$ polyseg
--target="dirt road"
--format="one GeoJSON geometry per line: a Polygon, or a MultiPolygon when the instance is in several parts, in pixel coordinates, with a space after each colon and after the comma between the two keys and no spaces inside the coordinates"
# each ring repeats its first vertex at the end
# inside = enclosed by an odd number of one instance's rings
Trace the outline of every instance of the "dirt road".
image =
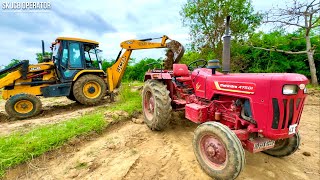
{"type": "MultiPolygon", "coordinates": [[[[141,123],[142,118],[134,119],[135,122],[129,121],[119,123],[114,125],[101,135],[94,138],[89,141],[76,141],[67,147],[45,155],[35,159],[29,163],[18,167],[8,172],[7,179],[211,179],[201,169],[197,162],[193,153],[192,144],[193,132],[196,127],[196,125],[175,114],[175,119],[164,132],[154,132],[149,130],[145,124],[141,123]]],[[[319,154],[320,146],[320,97],[317,95],[310,97],[304,110],[301,122],[300,131],[302,139],[300,148],[294,155],[284,158],[276,158],[268,156],[262,153],[252,154],[246,151],[246,165],[244,170],[238,179],[320,179],[320,158],[319,154]]],[[[50,119],[58,119],[57,115],[52,115],[50,119]]]]}

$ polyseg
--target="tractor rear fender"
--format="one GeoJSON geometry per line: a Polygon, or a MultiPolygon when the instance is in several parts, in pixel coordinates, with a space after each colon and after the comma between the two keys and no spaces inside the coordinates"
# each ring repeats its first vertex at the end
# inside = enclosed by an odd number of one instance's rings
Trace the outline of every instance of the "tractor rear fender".
{"type": "Polygon", "coordinates": [[[170,74],[168,73],[148,73],[148,72],[145,74],[144,81],[150,80],[148,79],[153,79],[161,82],[166,85],[167,85],[167,88],[170,93],[170,98],[174,97],[173,96],[173,92],[174,86],[173,88],[172,78],[170,74]]]}
{"type": "Polygon", "coordinates": [[[159,72],[161,73],[146,73],[144,78],[144,82],[145,81],[149,79],[165,80],[172,80],[171,74],[167,73],[163,73],[159,72]]]}

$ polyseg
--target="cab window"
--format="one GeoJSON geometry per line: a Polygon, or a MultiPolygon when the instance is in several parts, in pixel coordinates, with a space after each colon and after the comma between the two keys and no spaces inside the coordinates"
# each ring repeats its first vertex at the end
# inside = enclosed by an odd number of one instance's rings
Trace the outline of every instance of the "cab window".
{"type": "Polygon", "coordinates": [[[61,65],[62,66],[65,68],[67,67],[68,57],[68,49],[66,48],[64,48],[62,52],[62,56],[61,65]]]}
{"type": "Polygon", "coordinates": [[[80,48],[80,44],[78,43],[70,43],[69,45],[70,59],[69,57],[70,61],[70,67],[73,68],[82,68],[83,66],[81,56],[80,48]]]}
{"type": "Polygon", "coordinates": [[[86,67],[89,68],[99,68],[98,63],[98,62],[95,46],[93,46],[90,44],[84,44],[84,52],[86,67]]]}

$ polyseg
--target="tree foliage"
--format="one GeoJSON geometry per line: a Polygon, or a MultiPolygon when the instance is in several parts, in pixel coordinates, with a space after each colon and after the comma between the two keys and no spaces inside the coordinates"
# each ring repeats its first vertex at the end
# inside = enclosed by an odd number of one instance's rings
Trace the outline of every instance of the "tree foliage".
{"type": "MultiPolygon", "coordinates": [[[[300,37],[305,33],[300,30],[288,34],[284,29],[280,29],[268,33],[258,32],[253,34],[245,41],[232,41],[231,48],[231,67],[233,72],[248,72],[255,73],[268,72],[266,73],[279,72],[298,73],[303,74],[310,78],[311,76],[308,65],[308,60],[305,54],[286,54],[281,52],[271,51],[267,51],[252,47],[255,46],[265,48],[273,48],[291,51],[300,51],[305,49],[305,39],[300,37]]],[[[191,62],[198,59],[204,59],[206,60],[215,59],[215,54],[204,54],[200,52],[188,50],[184,55],[181,61],[181,63],[189,64],[191,62]]],[[[316,68],[320,70],[320,53],[315,53],[314,57],[316,68]]],[[[320,44],[320,38],[313,33],[311,36],[311,44],[320,44]]],[[[316,52],[320,52],[320,46],[315,49],[316,52]]],[[[320,73],[319,70],[317,72],[317,76],[320,77],[320,73]]]]}
{"type": "MultiPolygon", "coordinates": [[[[36,53],[36,59],[38,63],[40,63],[44,62],[43,59],[43,54],[41,53],[36,53]]],[[[49,59],[52,55],[52,52],[45,52],[45,56],[48,58],[49,56],[49,59]]]]}
{"type": "Polygon", "coordinates": [[[129,64],[129,65],[126,70],[123,79],[123,81],[134,81],[132,80],[142,81],[144,80],[144,76],[148,69],[155,68],[161,68],[161,66],[162,60],[159,59],[145,58],[143,59],[137,63],[133,64],[129,64]],[[152,64],[154,65],[151,65],[152,64]]]}
{"type": "Polygon", "coordinates": [[[183,24],[190,28],[191,48],[185,54],[181,62],[187,64],[198,59],[221,59],[222,49],[222,37],[224,33],[225,24],[224,20],[227,15],[231,15],[231,32],[232,36],[231,53],[231,67],[234,72],[282,72],[301,73],[312,79],[313,84],[317,84],[317,79],[319,79],[320,57],[319,37],[320,28],[315,28],[320,26],[320,18],[319,14],[320,8],[320,2],[313,0],[303,1],[294,0],[286,6],[270,10],[266,19],[262,18],[261,14],[254,14],[251,1],[247,0],[188,0],[182,8],[181,15],[183,20],[183,24]],[[262,20],[265,22],[272,22],[276,29],[271,32],[255,32],[256,26],[257,28],[262,20]],[[299,29],[293,32],[288,32],[285,26],[297,26],[299,29]]]}
{"type": "Polygon", "coordinates": [[[224,23],[225,18],[227,15],[231,15],[232,19],[231,29],[233,36],[236,40],[241,39],[254,32],[255,28],[259,25],[261,19],[261,15],[253,13],[253,8],[251,4],[250,0],[188,0],[186,4],[182,7],[182,11],[180,13],[183,19],[183,24],[189,28],[192,41],[192,50],[210,51],[211,49],[219,57],[221,57],[221,50],[222,46],[221,39],[224,33],[225,28],[224,23]]]}
{"type": "MultiPolygon", "coordinates": [[[[161,59],[143,58],[145,59],[141,59],[137,64],[135,59],[130,59],[129,63],[125,71],[125,73],[122,79],[122,81],[142,81],[144,80],[144,76],[148,69],[155,68],[163,68],[162,65],[162,61],[161,59]],[[149,65],[149,64],[153,64],[154,65],[149,65]]],[[[115,60],[108,60],[104,59],[102,62],[102,67],[105,72],[106,70],[106,69],[112,66],[115,62],[115,60]]],[[[96,64],[95,66],[97,67],[98,65],[96,64]]],[[[96,62],[95,62],[93,63],[98,63],[96,62]]]]}
{"type": "MultiPolygon", "coordinates": [[[[313,46],[310,39],[310,35],[315,28],[320,27],[320,18],[319,14],[320,8],[320,2],[315,0],[305,1],[292,0],[285,8],[281,8],[271,9],[267,14],[265,22],[268,23],[273,23],[280,26],[293,26],[298,27],[304,32],[301,37],[305,37],[305,49],[298,51],[276,50],[279,52],[290,54],[303,54],[307,55],[308,60],[310,69],[311,81],[313,85],[318,85],[317,75],[317,71],[316,66],[314,61],[314,57],[316,46],[313,46]]],[[[268,51],[274,51],[277,49],[263,48],[259,48],[268,51]]]]}
{"type": "MultiPolygon", "coordinates": [[[[16,59],[12,59],[9,64],[4,67],[4,69],[11,67],[21,62],[19,61],[21,60],[16,59]]],[[[0,75],[0,78],[4,77],[4,75],[5,77],[7,73],[0,75]]]]}

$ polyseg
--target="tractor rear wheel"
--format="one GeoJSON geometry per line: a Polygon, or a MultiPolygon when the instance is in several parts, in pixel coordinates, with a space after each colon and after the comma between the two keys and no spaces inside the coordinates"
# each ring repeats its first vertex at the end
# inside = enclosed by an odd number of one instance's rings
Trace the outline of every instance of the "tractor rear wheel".
{"type": "Polygon", "coordinates": [[[106,84],[102,78],[98,76],[90,74],[81,77],[74,83],[73,90],[73,95],[78,102],[85,105],[94,105],[99,103],[102,99],[106,93],[106,84]]]}
{"type": "Polygon", "coordinates": [[[228,127],[220,123],[214,122],[206,122],[206,123],[199,125],[195,131],[193,142],[193,146],[195,155],[201,167],[207,174],[213,178],[218,179],[235,179],[239,175],[243,168],[245,163],[245,154],[241,142],[238,138],[235,133],[231,131],[228,127]]]}
{"type": "Polygon", "coordinates": [[[158,131],[164,130],[170,121],[172,112],[171,101],[171,99],[169,95],[169,92],[164,84],[158,81],[154,80],[147,80],[144,85],[142,94],[143,96],[142,105],[143,109],[144,121],[151,130],[160,130],[158,131]]]}
{"type": "Polygon", "coordinates": [[[23,119],[31,117],[36,115],[40,113],[42,105],[41,101],[35,96],[34,95],[21,93],[13,96],[8,99],[5,105],[5,109],[7,113],[10,117],[13,117],[19,119],[23,119]]]}
{"type": "Polygon", "coordinates": [[[271,149],[267,149],[269,150],[263,151],[263,152],[269,155],[276,157],[281,157],[288,156],[294,153],[298,148],[300,144],[300,137],[299,133],[297,133],[293,135],[295,136],[285,139],[278,140],[275,142],[275,146],[271,149]]]}

